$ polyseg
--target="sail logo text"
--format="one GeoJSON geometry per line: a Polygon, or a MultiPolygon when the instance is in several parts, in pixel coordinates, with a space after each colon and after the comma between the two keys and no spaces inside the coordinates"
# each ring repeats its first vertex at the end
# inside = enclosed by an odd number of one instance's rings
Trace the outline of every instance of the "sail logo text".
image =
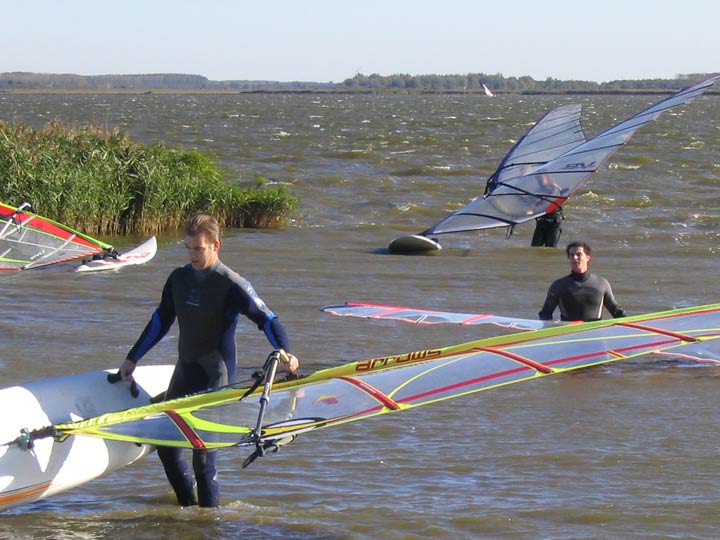
{"type": "Polygon", "coordinates": [[[565,166],[564,169],[592,169],[596,166],[596,162],[594,160],[593,162],[585,163],[584,162],[570,163],[565,166]]]}
{"type": "Polygon", "coordinates": [[[375,369],[383,368],[398,365],[440,357],[442,353],[440,349],[433,349],[392,356],[375,358],[357,363],[355,369],[358,372],[362,372],[371,371],[375,369]]]}

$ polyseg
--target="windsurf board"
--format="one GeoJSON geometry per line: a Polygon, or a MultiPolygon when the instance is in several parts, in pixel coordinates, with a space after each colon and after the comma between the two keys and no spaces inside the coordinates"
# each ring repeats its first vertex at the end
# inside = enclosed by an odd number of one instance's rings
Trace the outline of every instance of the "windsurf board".
{"type": "Polygon", "coordinates": [[[402,235],[392,240],[389,245],[388,248],[391,253],[408,254],[430,252],[440,250],[442,247],[438,242],[428,237],[420,235],[402,235]]]}
{"type": "Polygon", "coordinates": [[[128,382],[108,383],[108,374],[114,374],[117,370],[98,371],[59,377],[27,383],[0,389],[0,408],[3,412],[0,423],[0,510],[42,499],[82,484],[100,476],[130,464],[149,453],[154,447],[73,435],[61,443],[50,437],[34,440],[31,449],[15,442],[24,430],[31,431],[59,423],[77,420],[148,404],[149,398],[166,391],[174,367],[170,365],[155,366],[138,366],[133,374],[140,395],[132,397],[128,382]]]}
{"type": "Polygon", "coordinates": [[[106,256],[101,258],[85,260],[81,265],[76,268],[75,272],[93,272],[118,269],[126,266],[142,264],[146,263],[154,257],[157,251],[157,241],[155,236],[152,236],[142,243],[130,250],[120,254],[115,257],[106,256]]]}

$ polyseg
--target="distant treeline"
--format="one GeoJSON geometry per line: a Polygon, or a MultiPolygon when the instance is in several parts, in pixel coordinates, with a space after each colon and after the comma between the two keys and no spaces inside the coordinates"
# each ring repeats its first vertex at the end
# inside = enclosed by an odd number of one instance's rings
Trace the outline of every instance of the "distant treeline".
{"type": "Polygon", "coordinates": [[[212,81],[203,76],[184,74],[151,74],[86,76],[71,74],[54,74],[15,72],[0,74],[0,91],[46,90],[95,91],[150,91],[154,90],[177,91],[301,92],[341,92],[470,93],[483,92],[483,83],[497,93],[544,93],[660,91],[676,91],[711,74],[683,74],[671,79],[645,79],[619,80],[600,83],[590,81],[547,79],[538,81],[529,76],[517,77],[506,77],[501,74],[474,73],[463,75],[417,75],[399,74],[387,76],[358,74],[339,83],[258,81],[246,80],[212,81]]]}
{"type": "Polygon", "coordinates": [[[367,76],[360,74],[343,82],[341,86],[347,89],[390,90],[416,92],[484,92],[483,83],[496,93],[572,92],[660,91],[669,90],[673,91],[681,89],[692,83],[710,76],[710,74],[698,74],[678,75],[673,79],[620,80],[601,83],[576,80],[563,80],[548,78],[542,81],[538,81],[529,76],[519,77],[505,77],[500,74],[492,75],[479,73],[463,75],[397,75],[387,76],[373,75],[367,76]]]}
{"type": "Polygon", "coordinates": [[[55,74],[15,72],[11,73],[0,73],[0,90],[72,90],[76,91],[129,90],[222,90],[249,91],[300,91],[333,89],[336,85],[332,83],[253,81],[211,81],[204,76],[184,74],[155,74],[86,76],[71,74],[55,74]]]}

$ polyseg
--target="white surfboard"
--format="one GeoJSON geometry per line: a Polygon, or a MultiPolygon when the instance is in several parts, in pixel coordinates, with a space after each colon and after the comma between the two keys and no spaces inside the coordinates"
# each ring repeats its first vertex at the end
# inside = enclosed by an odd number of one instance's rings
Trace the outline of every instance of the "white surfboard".
{"type": "Polygon", "coordinates": [[[127,266],[132,265],[144,264],[153,258],[157,251],[157,241],[155,236],[152,236],[145,241],[129,251],[120,254],[116,257],[111,257],[87,260],[75,269],[76,272],[93,272],[117,269],[127,266]]]}
{"type": "Polygon", "coordinates": [[[398,253],[407,254],[429,252],[440,250],[442,247],[438,242],[430,238],[420,235],[402,235],[392,240],[388,247],[389,251],[393,253],[398,253]]]}
{"type": "Polygon", "coordinates": [[[37,500],[59,493],[130,464],[149,453],[154,447],[73,435],[61,443],[49,437],[35,440],[32,447],[28,449],[18,444],[3,444],[16,440],[23,429],[30,431],[58,423],[77,420],[148,404],[149,398],[166,390],[174,365],[157,366],[138,366],[134,372],[139,392],[138,397],[132,397],[128,382],[109,383],[107,377],[109,373],[117,373],[116,369],[78,374],[43,380],[0,389],[0,451],[0,510],[37,500]]]}

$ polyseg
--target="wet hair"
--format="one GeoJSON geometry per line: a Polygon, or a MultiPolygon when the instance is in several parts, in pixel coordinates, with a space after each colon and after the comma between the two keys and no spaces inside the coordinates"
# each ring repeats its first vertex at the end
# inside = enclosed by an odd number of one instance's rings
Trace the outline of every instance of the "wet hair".
{"type": "Polygon", "coordinates": [[[570,258],[570,253],[571,249],[576,248],[583,248],[585,253],[590,256],[591,254],[591,250],[590,246],[586,243],[581,241],[574,241],[567,245],[565,250],[567,258],[570,258]]]}
{"type": "Polygon", "coordinates": [[[184,227],[184,232],[185,236],[194,236],[200,234],[205,234],[212,243],[220,239],[222,235],[222,229],[217,219],[213,215],[205,213],[197,213],[186,220],[184,227]]]}

